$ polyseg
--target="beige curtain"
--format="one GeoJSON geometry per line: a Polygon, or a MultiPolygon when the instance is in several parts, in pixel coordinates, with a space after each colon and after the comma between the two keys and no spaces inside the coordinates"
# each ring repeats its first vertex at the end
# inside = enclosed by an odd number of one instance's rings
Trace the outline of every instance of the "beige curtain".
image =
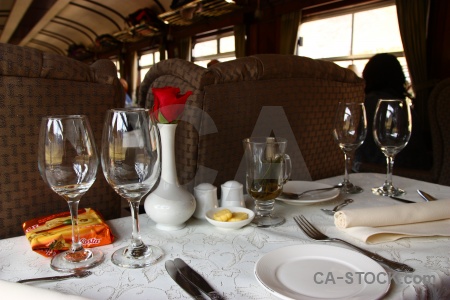
{"type": "Polygon", "coordinates": [[[178,49],[178,58],[183,59],[189,61],[191,60],[191,47],[192,41],[191,37],[187,37],[187,38],[180,39],[178,49]]]}
{"type": "Polygon", "coordinates": [[[246,28],[245,24],[240,24],[242,25],[236,25],[234,26],[235,46],[235,54],[236,58],[240,58],[246,56],[246,28]]]}
{"type": "MultiPolygon", "coordinates": [[[[430,92],[431,84],[428,83],[427,68],[427,61],[426,45],[429,5],[429,0],[396,0],[397,12],[400,32],[402,40],[404,51],[410,74],[412,86],[415,94],[415,108],[421,120],[422,125],[428,124],[427,110],[427,100],[430,92]]],[[[426,130],[428,128],[422,128],[426,130]]]]}
{"type": "Polygon", "coordinates": [[[297,34],[300,22],[301,16],[301,11],[295,11],[290,13],[282,15],[281,19],[280,38],[280,54],[294,54],[297,40],[297,34]]]}

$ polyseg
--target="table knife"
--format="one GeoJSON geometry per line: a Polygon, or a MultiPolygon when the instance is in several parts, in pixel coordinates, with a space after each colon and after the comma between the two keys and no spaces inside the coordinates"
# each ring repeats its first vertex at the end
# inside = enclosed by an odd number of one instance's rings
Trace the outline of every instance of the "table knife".
{"type": "Polygon", "coordinates": [[[424,200],[429,201],[434,201],[438,199],[425,192],[420,190],[417,190],[417,192],[424,200]]]}
{"type": "Polygon", "coordinates": [[[174,259],[174,264],[180,273],[188,280],[199,289],[205,293],[212,300],[223,300],[224,298],[220,296],[218,292],[213,289],[205,279],[188,265],[180,258],[174,259]]]}
{"type": "Polygon", "coordinates": [[[392,196],[389,197],[392,199],[406,203],[417,203],[417,202],[401,198],[392,196]]]}
{"type": "Polygon", "coordinates": [[[178,285],[195,299],[198,300],[203,300],[205,299],[200,291],[192,284],[181,275],[182,274],[178,272],[178,270],[173,261],[169,260],[168,259],[165,263],[165,267],[168,273],[171,277],[178,285]]]}

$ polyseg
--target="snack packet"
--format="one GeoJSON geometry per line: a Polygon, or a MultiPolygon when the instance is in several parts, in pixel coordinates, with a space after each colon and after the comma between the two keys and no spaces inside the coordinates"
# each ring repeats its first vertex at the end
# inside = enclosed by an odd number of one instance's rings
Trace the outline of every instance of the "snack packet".
{"type": "MultiPolygon", "coordinates": [[[[24,222],[22,226],[26,236],[31,245],[33,251],[47,257],[51,257],[59,253],[69,249],[72,242],[72,229],[70,212],[64,212],[48,216],[37,218],[24,222]]],[[[100,246],[113,243],[114,238],[109,227],[104,221],[101,215],[93,209],[89,208],[83,208],[78,210],[79,237],[83,247],[88,248],[100,246]]]]}

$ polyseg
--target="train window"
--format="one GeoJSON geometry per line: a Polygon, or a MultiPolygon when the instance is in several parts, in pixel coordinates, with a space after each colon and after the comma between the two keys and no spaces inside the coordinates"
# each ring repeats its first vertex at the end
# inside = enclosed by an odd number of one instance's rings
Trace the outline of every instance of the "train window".
{"type": "Polygon", "coordinates": [[[219,34],[207,35],[203,37],[196,38],[193,42],[194,46],[192,50],[192,60],[194,63],[203,67],[207,67],[208,62],[214,59],[222,62],[235,59],[235,45],[234,36],[232,32],[227,31],[219,34]]]}
{"type": "Polygon", "coordinates": [[[390,5],[361,11],[348,12],[341,15],[325,16],[319,19],[307,20],[299,26],[299,41],[297,50],[298,55],[327,60],[332,61],[343,67],[347,67],[351,66],[360,77],[369,58],[378,53],[391,53],[397,56],[404,69],[408,81],[409,79],[409,74],[404,56],[402,44],[398,25],[397,14],[395,5],[390,5]]]}
{"type": "Polygon", "coordinates": [[[139,71],[139,77],[140,75],[139,82],[143,80],[146,74],[153,65],[160,61],[160,54],[159,50],[154,50],[152,51],[148,51],[144,53],[140,54],[139,59],[138,67],[139,71]]]}

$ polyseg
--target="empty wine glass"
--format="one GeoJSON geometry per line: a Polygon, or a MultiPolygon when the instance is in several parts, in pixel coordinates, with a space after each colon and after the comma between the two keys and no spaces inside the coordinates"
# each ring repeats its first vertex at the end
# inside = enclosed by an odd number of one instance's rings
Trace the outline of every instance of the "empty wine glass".
{"type": "Polygon", "coordinates": [[[404,190],[394,187],[392,183],[392,176],[395,155],[401,151],[407,144],[410,138],[412,129],[411,114],[409,105],[406,100],[398,99],[383,99],[379,100],[376,108],[373,126],[373,135],[375,142],[384,154],[386,156],[387,166],[387,174],[385,182],[382,187],[376,187],[371,190],[375,194],[385,196],[398,196],[406,194],[404,190]]]}
{"type": "Polygon", "coordinates": [[[41,176],[51,189],[66,200],[70,208],[72,227],[72,243],[70,249],[53,257],[51,261],[51,267],[57,271],[68,272],[73,272],[94,267],[103,261],[104,257],[103,253],[96,249],[84,249],[79,237],[78,222],[78,205],[81,198],[95,182],[98,165],[98,157],[91,129],[87,117],[80,115],[68,115],[66,116],[49,116],[42,119],[40,130],[38,158],[38,165],[41,176]]]}
{"type": "Polygon", "coordinates": [[[152,264],[162,257],[163,252],[159,247],[144,244],[141,238],[139,230],[139,205],[141,200],[152,188],[158,180],[160,173],[160,160],[159,139],[157,128],[151,119],[147,109],[135,108],[128,109],[113,109],[107,111],[103,132],[101,161],[104,175],[109,184],[119,195],[127,200],[130,206],[132,221],[132,233],[130,245],[114,252],[112,256],[112,262],[119,266],[131,268],[141,268],[152,264]]]}
{"type": "Polygon", "coordinates": [[[290,177],[292,167],[290,157],[285,153],[287,145],[287,140],[282,138],[264,137],[254,137],[243,140],[247,168],[246,171],[247,193],[255,200],[255,215],[252,224],[258,227],[269,227],[281,225],[285,222],[285,218],[279,215],[273,214],[275,200],[282,192],[283,185],[290,177]]]}
{"type": "Polygon", "coordinates": [[[349,174],[351,170],[351,162],[356,149],[364,142],[367,132],[367,125],[365,107],[363,103],[354,103],[356,102],[349,103],[339,102],[334,121],[333,137],[343,152],[345,160],[345,171],[341,191],[345,193],[354,194],[362,192],[362,188],[353,184],[349,180],[349,174]]]}

